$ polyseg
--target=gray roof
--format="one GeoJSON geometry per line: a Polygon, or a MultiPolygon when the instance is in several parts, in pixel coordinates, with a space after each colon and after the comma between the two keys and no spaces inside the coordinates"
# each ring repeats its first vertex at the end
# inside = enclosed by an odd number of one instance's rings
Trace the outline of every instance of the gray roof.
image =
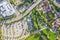
{"type": "Polygon", "coordinates": [[[0,3],[0,14],[4,17],[8,16],[13,15],[15,11],[14,10],[14,9],[10,3],[6,1],[2,1],[4,2],[0,3]]]}
{"type": "Polygon", "coordinates": [[[1,3],[3,0],[0,0],[1,3]]]}

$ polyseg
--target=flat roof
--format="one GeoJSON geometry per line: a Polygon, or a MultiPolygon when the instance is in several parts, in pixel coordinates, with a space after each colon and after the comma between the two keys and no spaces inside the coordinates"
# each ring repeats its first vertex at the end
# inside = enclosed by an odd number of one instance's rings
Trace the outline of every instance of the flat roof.
{"type": "Polygon", "coordinates": [[[3,0],[0,0],[1,3],[3,0]]]}
{"type": "Polygon", "coordinates": [[[2,1],[4,2],[0,3],[0,15],[1,13],[3,17],[9,16],[14,14],[15,11],[14,10],[13,6],[8,2],[6,1],[2,1]]]}

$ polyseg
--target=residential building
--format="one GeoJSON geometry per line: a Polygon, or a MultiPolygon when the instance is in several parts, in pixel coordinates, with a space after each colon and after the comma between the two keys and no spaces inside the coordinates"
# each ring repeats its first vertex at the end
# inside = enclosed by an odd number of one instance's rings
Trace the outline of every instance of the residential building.
{"type": "Polygon", "coordinates": [[[56,0],[57,3],[60,4],[60,0],[56,0]]]}
{"type": "Polygon", "coordinates": [[[2,15],[2,17],[7,17],[13,15],[15,12],[13,7],[10,3],[6,1],[2,1],[0,4],[0,15],[2,15]]]}

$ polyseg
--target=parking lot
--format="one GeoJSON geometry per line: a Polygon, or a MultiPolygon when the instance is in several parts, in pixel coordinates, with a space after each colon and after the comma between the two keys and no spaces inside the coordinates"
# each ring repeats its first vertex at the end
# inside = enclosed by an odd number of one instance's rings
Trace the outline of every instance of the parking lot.
{"type": "Polygon", "coordinates": [[[4,39],[2,40],[17,40],[19,39],[17,37],[21,37],[23,34],[23,36],[28,34],[28,26],[26,21],[26,17],[25,19],[16,23],[7,25],[4,24],[2,27],[2,34],[4,39]],[[4,37],[8,37],[9,38],[4,38],[4,37]],[[18,39],[14,39],[16,38],[17,38],[18,39]],[[12,37],[16,37],[14,38],[12,37]]]}

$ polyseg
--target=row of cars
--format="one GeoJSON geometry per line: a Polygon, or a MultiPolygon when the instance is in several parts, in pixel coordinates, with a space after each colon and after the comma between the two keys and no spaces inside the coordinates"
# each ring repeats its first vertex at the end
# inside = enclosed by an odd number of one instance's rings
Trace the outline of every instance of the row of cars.
{"type": "MultiPolygon", "coordinates": [[[[13,24],[10,24],[10,25],[4,25],[2,26],[2,34],[4,37],[9,37],[6,40],[11,40],[14,37],[18,39],[17,37],[20,37],[26,35],[26,32],[28,34],[28,25],[27,25],[27,22],[21,21],[13,24]],[[10,38],[11,37],[11,39],[10,38]]],[[[13,39],[13,40],[15,40],[13,39]]],[[[4,39],[5,40],[5,39],[4,39]]]]}

